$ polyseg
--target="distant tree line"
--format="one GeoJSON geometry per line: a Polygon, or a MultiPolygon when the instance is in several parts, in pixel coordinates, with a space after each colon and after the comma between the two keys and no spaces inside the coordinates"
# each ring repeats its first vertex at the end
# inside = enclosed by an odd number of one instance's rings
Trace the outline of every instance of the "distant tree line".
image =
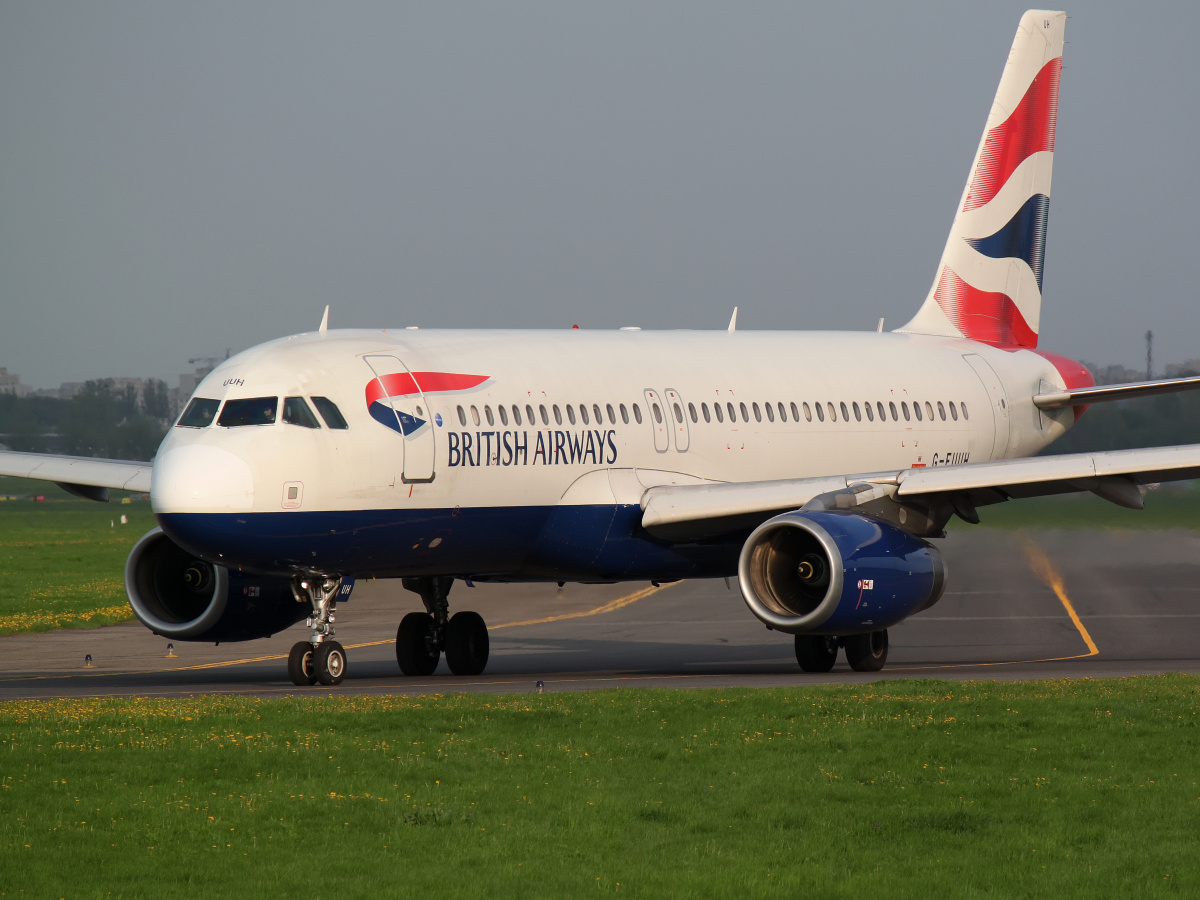
{"type": "Polygon", "coordinates": [[[68,399],[48,397],[20,397],[0,393],[0,442],[15,451],[52,452],[109,458],[149,460],[154,456],[170,424],[170,407],[166,383],[157,379],[146,380],[140,393],[134,384],[118,388],[110,378],[87,381],[78,394],[68,399]]]}

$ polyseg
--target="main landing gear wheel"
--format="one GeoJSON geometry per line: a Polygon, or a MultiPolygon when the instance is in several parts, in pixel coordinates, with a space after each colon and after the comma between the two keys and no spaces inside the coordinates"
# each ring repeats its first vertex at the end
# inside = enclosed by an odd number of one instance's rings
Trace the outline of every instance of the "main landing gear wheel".
{"type": "Polygon", "coordinates": [[[408,676],[427,676],[434,673],[441,655],[435,639],[433,617],[426,613],[413,612],[404,616],[397,630],[396,643],[396,658],[402,673],[408,676]]]}
{"type": "Polygon", "coordinates": [[[818,635],[795,635],[795,652],[797,660],[802,671],[812,673],[820,673],[829,672],[836,662],[838,651],[837,637],[818,635]]]}
{"type": "Polygon", "coordinates": [[[843,640],[847,661],[853,670],[863,672],[875,672],[883,669],[887,659],[889,643],[887,629],[864,634],[846,636],[843,640]]]}
{"type": "Polygon", "coordinates": [[[346,654],[341,644],[331,640],[320,643],[313,652],[313,668],[315,669],[317,681],[323,685],[331,686],[340,684],[345,676],[346,666],[346,654]]]}
{"type": "Polygon", "coordinates": [[[295,644],[291,649],[288,659],[288,673],[291,680],[296,686],[310,686],[316,683],[317,677],[313,662],[313,645],[306,640],[295,644]]]}
{"type": "Polygon", "coordinates": [[[487,663],[489,655],[489,641],[487,628],[484,620],[477,612],[461,611],[450,618],[446,628],[445,641],[445,655],[447,664],[453,674],[463,676],[476,676],[482,673],[487,663]]]}

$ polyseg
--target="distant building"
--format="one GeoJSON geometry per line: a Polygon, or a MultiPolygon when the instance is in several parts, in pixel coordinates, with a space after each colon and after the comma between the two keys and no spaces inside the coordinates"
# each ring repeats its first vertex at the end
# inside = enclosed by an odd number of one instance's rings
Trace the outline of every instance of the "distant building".
{"type": "Polygon", "coordinates": [[[32,391],[31,387],[20,382],[20,376],[15,373],[9,373],[5,367],[0,367],[0,394],[5,394],[14,395],[20,397],[28,396],[32,391]]]}
{"type": "Polygon", "coordinates": [[[1183,363],[1171,364],[1166,365],[1166,377],[1183,377],[1191,375],[1200,375],[1200,358],[1187,360],[1183,363]]]}

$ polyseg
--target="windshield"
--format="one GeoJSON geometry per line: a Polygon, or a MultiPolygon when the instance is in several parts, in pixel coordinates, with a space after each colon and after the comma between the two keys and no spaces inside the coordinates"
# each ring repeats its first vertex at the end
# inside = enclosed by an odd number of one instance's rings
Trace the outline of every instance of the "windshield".
{"type": "Polygon", "coordinates": [[[191,401],[177,423],[178,426],[185,427],[202,428],[207,427],[211,424],[220,404],[218,400],[205,398],[195,397],[191,401]]]}
{"type": "Polygon", "coordinates": [[[235,427],[253,425],[271,425],[275,423],[278,397],[262,397],[258,398],[234,399],[226,401],[218,422],[218,426],[235,427]]]}

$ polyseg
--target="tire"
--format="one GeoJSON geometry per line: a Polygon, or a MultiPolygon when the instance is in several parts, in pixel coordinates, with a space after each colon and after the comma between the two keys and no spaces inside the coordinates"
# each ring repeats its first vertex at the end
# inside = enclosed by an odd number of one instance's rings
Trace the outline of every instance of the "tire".
{"type": "Polygon", "coordinates": [[[346,654],[341,644],[335,641],[326,641],[318,645],[313,655],[313,664],[316,671],[317,680],[323,685],[331,686],[340,684],[344,678],[346,670],[346,654]]]}
{"type": "Polygon", "coordinates": [[[432,632],[434,623],[432,617],[425,613],[412,612],[404,616],[397,630],[396,643],[396,655],[399,666],[403,674],[410,677],[431,675],[436,670],[441,653],[433,647],[428,639],[432,632]]]}
{"type": "Polygon", "coordinates": [[[869,633],[844,637],[843,642],[848,663],[853,670],[863,672],[875,672],[883,669],[887,659],[889,643],[887,629],[869,633]]]}
{"type": "Polygon", "coordinates": [[[452,673],[461,676],[476,676],[483,672],[488,661],[490,646],[487,628],[484,620],[477,612],[463,611],[454,615],[448,622],[446,634],[446,661],[452,673]]]}
{"type": "Polygon", "coordinates": [[[316,683],[316,673],[313,663],[313,646],[310,642],[304,641],[295,644],[291,649],[288,659],[288,675],[294,685],[301,686],[310,686],[316,683]]]}
{"type": "Polygon", "coordinates": [[[837,659],[838,649],[837,638],[820,635],[795,635],[795,650],[797,661],[802,671],[810,673],[822,673],[829,672],[833,667],[837,659]]]}

